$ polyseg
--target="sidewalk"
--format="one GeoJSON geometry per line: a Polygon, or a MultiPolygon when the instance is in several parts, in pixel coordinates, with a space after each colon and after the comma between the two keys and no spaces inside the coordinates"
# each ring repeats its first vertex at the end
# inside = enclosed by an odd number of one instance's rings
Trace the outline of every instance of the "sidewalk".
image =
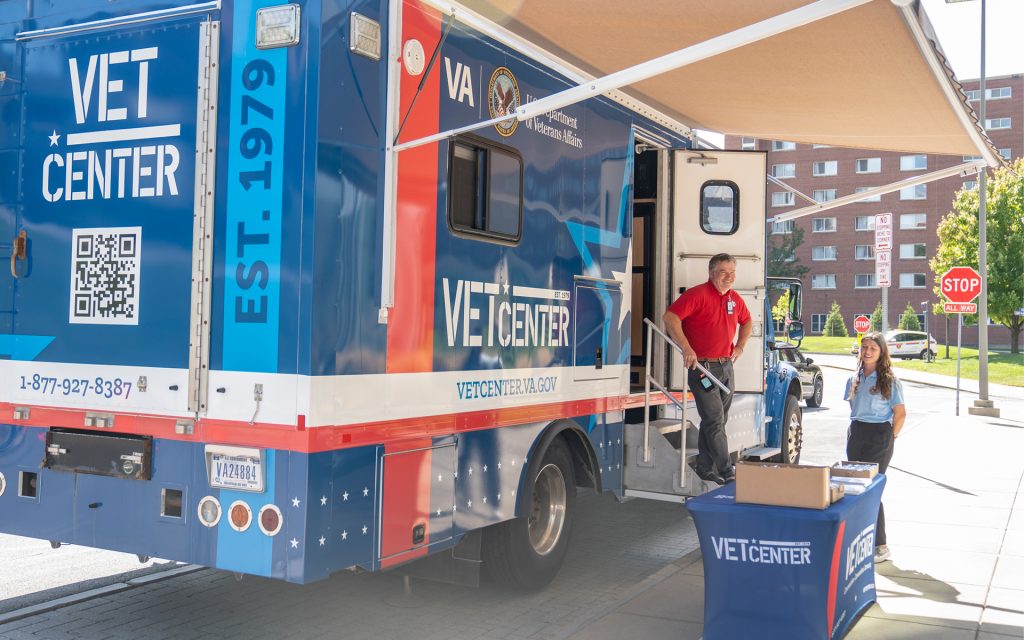
{"type": "MultiPolygon", "coordinates": [[[[1001,640],[1024,637],[1024,455],[1001,456],[1000,465],[991,465],[992,452],[1024,452],[1024,423],[964,415],[906,431],[901,435],[899,465],[891,465],[884,498],[892,560],[876,566],[877,599],[846,637],[852,640],[884,638],[912,639],[1001,640]]],[[[697,640],[703,633],[703,579],[700,553],[696,550],[651,576],[635,594],[569,637],[575,640],[617,640],[624,637],[648,640],[697,640]]]]}
{"type": "MultiPolygon", "coordinates": [[[[899,367],[897,360],[895,369],[898,377],[902,380],[952,389],[956,388],[956,377],[907,369],[899,367]]],[[[856,363],[856,356],[836,354],[806,353],[805,355],[813,358],[817,365],[853,371],[856,363]]],[[[1024,387],[990,383],[989,388],[990,398],[1007,398],[1024,400],[1024,387]]],[[[961,391],[976,396],[979,391],[979,384],[977,380],[961,378],[960,385],[961,391]]]]}

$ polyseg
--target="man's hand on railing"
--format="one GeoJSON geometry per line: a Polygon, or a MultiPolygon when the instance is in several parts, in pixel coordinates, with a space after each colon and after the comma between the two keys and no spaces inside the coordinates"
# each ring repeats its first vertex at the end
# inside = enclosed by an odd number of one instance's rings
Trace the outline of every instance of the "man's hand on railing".
{"type": "Polygon", "coordinates": [[[681,346],[684,364],[689,369],[694,369],[697,365],[697,356],[694,350],[688,345],[679,345],[681,346]]]}

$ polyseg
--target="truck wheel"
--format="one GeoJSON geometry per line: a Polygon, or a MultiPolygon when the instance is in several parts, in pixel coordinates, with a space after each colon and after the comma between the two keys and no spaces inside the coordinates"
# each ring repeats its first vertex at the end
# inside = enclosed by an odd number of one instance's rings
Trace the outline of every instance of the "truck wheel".
{"type": "Polygon", "coordinates": [[[819,376],[814,379],[812,395],[807,398],[806,402],[808,407],[815,408],[821,406],[823,398],[823,379],[819,376]]]}
{"type": "Polygon", "coordinates": [[[525,515],[485,528],[482,552],[484,570],[493,580],[518,590],[529,591],[540,589],[551,582],[559,570],[566,554],[575,510],[576,488],[570,451],[562,438],[555,438],[541,457],[531,462],[527,480],[532,489],[530,502],[523,505],[525,515]]]}
{"type": "Polygon", "coordinates": [[[802,414],[796,395],[787,395],[783,417],[780,445],[782,450],[780,458],[783,463],[799,464],[802,445],[802,414]]]}

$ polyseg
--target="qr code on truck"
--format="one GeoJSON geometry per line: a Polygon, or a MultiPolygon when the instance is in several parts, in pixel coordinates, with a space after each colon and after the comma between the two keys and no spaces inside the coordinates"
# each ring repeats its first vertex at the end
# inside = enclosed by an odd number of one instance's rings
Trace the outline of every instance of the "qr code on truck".
{"type": "Polygon", "coordinates": [[[118,228],[91,228],[73,229],[71,265],[70,309],[70,324],[103,324],[138,325],[139,282],[141,247],[141,227],[122,227],[118,228]]]}

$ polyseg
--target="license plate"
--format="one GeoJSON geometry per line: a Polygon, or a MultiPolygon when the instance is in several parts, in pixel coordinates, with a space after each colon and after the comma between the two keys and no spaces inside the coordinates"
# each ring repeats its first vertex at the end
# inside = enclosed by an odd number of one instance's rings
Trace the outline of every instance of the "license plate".
{"type": "Polygon", "coordinates": [[[247,491],[262,492],[264,487],[262,457],[235,456],[218,453],[213,453],[210,458],[209,478],[211,487],[247,491]]]}

